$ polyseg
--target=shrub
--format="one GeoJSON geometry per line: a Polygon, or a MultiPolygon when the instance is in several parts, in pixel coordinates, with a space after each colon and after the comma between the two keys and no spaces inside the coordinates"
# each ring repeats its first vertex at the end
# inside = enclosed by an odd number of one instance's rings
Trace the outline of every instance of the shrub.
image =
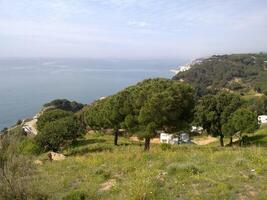
{"type": "Polygon", "coordinates": [[[35,171],[31,160],[24,156],[18,153],[18,147],[20,140],[16,136],[12,135],[5,135],[0,141],[0,199],[15,200],[24,200],[37,199],[44,200],[48,198],[46,195],[34,189],[33,184],[33,176],[35,171]]]}
{"type": "Polygon", "coordinates": [[[50,151],[48,150],[58,151],[59,149],[74,141],[78,138],[83,135],[84,131],[79,121],[73,116],[69,116],[69,117],[62,118],[51,122],[47,122],[36,137],[35,139],[38,146],[38,147],[44,151],[50,151]]]}
{"type": "Polygon", "coordinates": [[[240,83],[234,82],[227,85],[227,87],[231,90],[238,90],[243,88],[243,87],[240,83]]]}
{"type": "Polygon", "coordinates": [[[20,153],[24,155],[36,155],[40,152],[39,151],[38,147],[33,139],[29,139],[27,138],[23,140],[22,140],[19,146],[19,153],[20,153]]]}
{"type": "Polygon", "coordinates": [[[67,111],[76,112],[82,109],[84,106],[83,104],[75,102],[76,101],[72,101],[72,102],[66,99],[58,99],[51,101],[51,102],[44,105],[44,107],[48,107],[51,106],[56,108],[57,109],[61,109],[67,111]]]}
{"type": "Polygon", "coordinates": [[[6,127],[2,129],[0,133],[1,134],[6,134],[8,132],[8,128],[6,127]]]}
{"type": "Polygon", "coordinates": [[[43,113],[38,119],[37,123],[37,127],[38,131],[42,131],[42,130],[46,124],[47,123],[52,122],[59,119],[70,116],[74,115],[73,114],[73,113],[66,111],[58,109],[54,109],[56,110],[51,110],[43,113]]]}
{"type": "Polygon", "coordinates": [[[22,124],[22,120],[18,120],[16,124],[17,125],[21,125],[22,124]]]}
{"type": "Polygon", "coordinates": [[[245,102],[245,107],[251,111],[254,112],[258,113],[256,114],[258,115],[262,115],[266,113],[267,111],[267,98],[266,96],[262,96],[260,97],[254,97],[250,99],[245,102]]]}

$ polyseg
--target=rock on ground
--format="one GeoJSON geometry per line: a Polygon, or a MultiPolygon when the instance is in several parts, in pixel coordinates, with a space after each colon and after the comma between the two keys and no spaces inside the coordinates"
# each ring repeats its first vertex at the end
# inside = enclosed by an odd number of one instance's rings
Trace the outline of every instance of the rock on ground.
{"type": "Polygon", "coordinates": [[[53,152],[50,152],[47,154],[50,161],[58,161],[66,159],[66,158],[67,157],[62,154],[57,153],[53,152]]]}
{"type": "Polygon", "coordinates": [[[102,186],[100,188],[99,191],[108,191],[109,190],[116,185],[116,179],[111,179],[106,182],[100,185],[102,186]]]}

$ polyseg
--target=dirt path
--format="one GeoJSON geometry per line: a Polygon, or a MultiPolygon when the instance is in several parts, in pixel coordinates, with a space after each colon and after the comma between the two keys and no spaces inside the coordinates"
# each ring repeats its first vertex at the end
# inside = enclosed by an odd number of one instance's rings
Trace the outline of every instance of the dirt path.
{"type": "Polygon", "coordinates": [[[194,138],[192,141],[192,142],[198,145],[205,145],[218,141],[218,138],[217,138],[210,136],[206,136],[208,137],[194,138]]]}
{"type": "MultiPolygon", "coordinates": [[[[202,136],[204,137],[196,137],[192,139],[192,141],[194,144],[202,146],[203,145],[207,145],[218,141],[219,139],[215,137],[209,136],[204,136],[206,137],[202,136]]],[[[160,144],[160,139],[158,138],[153,138],[155,139],[151,139],[151,143],[154,144],[160,144]]],[[[130,140],[138,142],[140,141],[137,136],[133,136],[129,138],[131,139],[130,140]]],[[[234,138],[233,141],[234,142],[238,141],[238,138],[234,138]]]]}

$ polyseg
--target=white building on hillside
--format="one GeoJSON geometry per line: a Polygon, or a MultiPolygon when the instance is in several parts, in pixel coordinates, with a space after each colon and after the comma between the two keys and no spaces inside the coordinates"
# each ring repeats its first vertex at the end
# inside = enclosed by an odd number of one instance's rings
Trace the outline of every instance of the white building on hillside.
{"type": "Polygon", "coordinates": [[[175,136],[174,134],[162,133],[160,135],[160,141],[161,143],[174,144],[186,143],[190,142],[190,138],[188,133],[181,133],[180,136],[175,136]]]}
{"type": "Polygon", "coordinates": [[[202,133],[204,129],[202,127],[198,126],[192,126],[191,128],[191,132],[200,133],[202,133]]]}
{"type": "Polygon", "coordinates": [[[267,122],[267,115],[260,115],[259,117],[258,115],[258,120],[260,124],[266,124],[267,122]]]}
{"type": "Polygon", "coordinates": [[[160,141],[161,143],[174,144],[178,144],[179,140],[179,138],[174,136],[173,134],[163,133],[161,133],[160,136],[160,141]]]}

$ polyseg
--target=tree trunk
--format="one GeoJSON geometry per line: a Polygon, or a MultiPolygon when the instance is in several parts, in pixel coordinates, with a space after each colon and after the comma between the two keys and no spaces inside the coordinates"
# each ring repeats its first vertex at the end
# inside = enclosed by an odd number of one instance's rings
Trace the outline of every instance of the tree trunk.
{"type": "Polygon", "coordinates": [[[220,135],[220,143],[221,147],[224,147],[224,136],[222,135],[220,135]]]}
{"type": "Polygon", "coordinates": [[[242,138],[242,133],[240,132],[239,144],[240,148],[242,145],[242,141],[243,143],[242,138]]]}
{"type": "Polygon", "coordinates": [[[145,151],[149,151],[150,147],[150,138],[145,138],[145,145],[144,149],[145,151]]]}
{"type": "Polygon", "coordinates": [[[233,138],[234,137],[230,136],[230,141],[229,146],[232,146],[233,144],[233,138]]]}
{"type": "Polygon", "coordinates": [[[114,133],[114,145],[116,145],[117,147],[118,143],[118,138],[119,132],[117,128],[114,133]]]}

